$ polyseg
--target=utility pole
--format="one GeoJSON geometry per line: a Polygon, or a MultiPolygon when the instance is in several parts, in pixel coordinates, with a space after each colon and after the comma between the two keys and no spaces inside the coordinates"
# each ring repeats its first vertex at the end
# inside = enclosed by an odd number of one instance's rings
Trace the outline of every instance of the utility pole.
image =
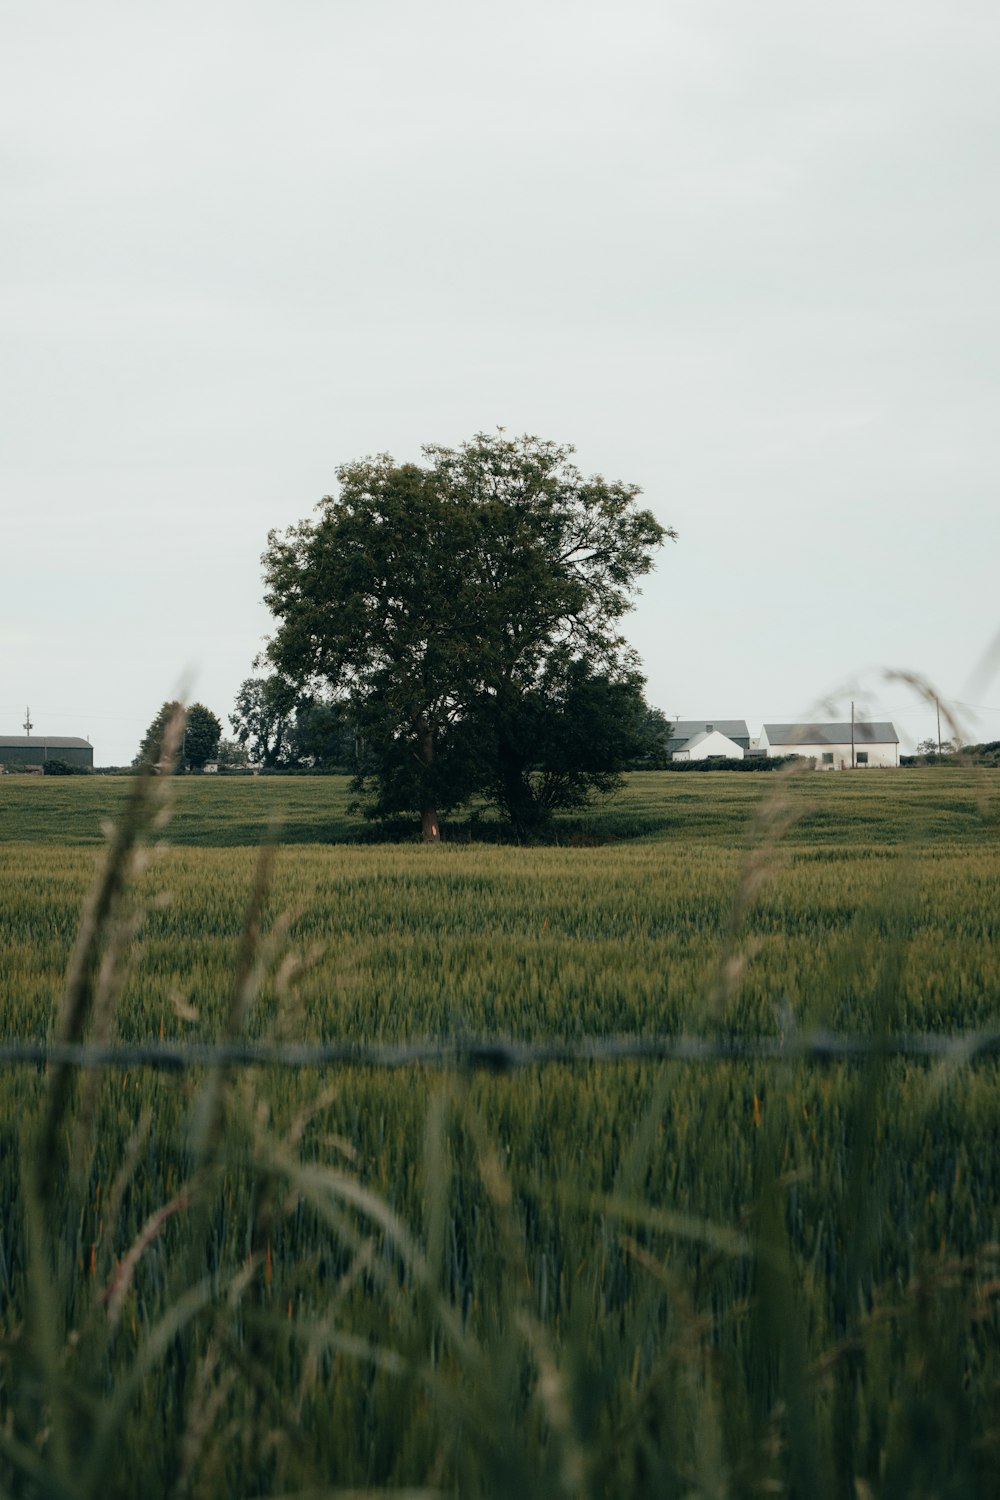
{"type": "Polygon", "coordinates": [[[851,705],[851,761],[852,769],[856,769],[855,721],[855,704],[853,699],[851,705]]]}
{"type": "Polygon", "coordinates": [[[939,701],[935,696],[935,703],[937,718],[937,733],[938,755],[941,756],[942,752],[941,732],[940,709],[940,705],[939,701]]]}
{"type": "Polygon", "coordinates": [[[30,737],[30,733],[33,726],[30,716],[30,708],[26,706],[26,714],[23,726],[27,737],[30,737]]]}

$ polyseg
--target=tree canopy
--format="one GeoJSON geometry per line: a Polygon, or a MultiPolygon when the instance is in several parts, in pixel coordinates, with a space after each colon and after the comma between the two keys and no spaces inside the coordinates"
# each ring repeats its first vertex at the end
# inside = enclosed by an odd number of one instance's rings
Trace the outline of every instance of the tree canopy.
{"type": "Polygon", "coordinates": [[[238,742],[255,761],[268,768],[283,764],[293,716],[295,695],[286,682],[273,676],[248,678],[241,684],[230,720],[238,742]]]}
{"type": "Polygon", "coordinates": [[[230,720],[244,756],[269,769],[285,769],[295,767],[341,768],[356,764],[358,749],[356,731],[343,703],[308,692],[298,692],[283,679],[273,674],[269,676],[248,678],[241,684],[230,720]]]}
{"type": "Polygon", "coordinates": [[[571,461],[572,448],[531,437],[513,439],[502,433],[478,435],[455,450],[432,444],[423,449],[425,464],[398,464],[386,453],[340,467],[339,492],[320,501],[317,518],[270,536],[263,558],[267,603],[279,624],[265,652],[285,692],[310,690],[344,703],[368,754],[361,778],[374,815],[419,811],[426,840],[439,837],[439,815],[479,793],[495,803],[523,834],[554,810],[607,787],[636,747],[628,726],[639,726],[645,711],[637,660],[619,632],[638,580],[652,565],[654,551],[671,532],[638,504],[638,486],[582,476],[571,461]]]}
{"type": "Polygon", "coordinates": [[[137,766],[150,755],[160,756],[167,727],[177,714],[184,714],[184,723],[177,754],[177,770],[202,770],[205,764],[215,758],[221,737],[221,723],[212,711],[198,702],[185,707],[176,701],[164,702],[145,733],[134,762],[137,766]]]}

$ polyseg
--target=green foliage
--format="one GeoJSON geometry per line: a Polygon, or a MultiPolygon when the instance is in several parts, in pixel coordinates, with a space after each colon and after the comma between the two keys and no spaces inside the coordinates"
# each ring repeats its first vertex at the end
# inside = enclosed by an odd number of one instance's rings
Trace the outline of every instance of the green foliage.
{"type": "Polygon", "coordinates": [[[943,741],[939,755],[936,741],[924,741],[918,747],[918,757],[903,757],[906,764],[951,765],[994,767],[1000,766],[1000,741],[985,742],[964,745],[959,748],[952,741],[943,741]]]}
{"type": "Polygon", "coordinates": [[[294,713],[295,695],[289,684],[273,674],[267,677],[248,678],[241,684],[230,720],[238,741],[252,760],[266,767],[281,765],[287,755],[287,744],[294,713]]]}
{"type": "Polygon", "coordinates": [[[220,737],[217,753],[217,758],[220,770],[239,770],[246,769],[249,764],[249,756],[245,748],[239,742],[220,737]]]}
{"type": "Polygon", "coordinates": [[[929,763],[936,763],[944,759],[953,760],[960,748],[955,740],[948,738],[939,742],[933,738],[927,738],[917,744],[917,757],[929,763]]]}
{"type": "Polygon", "coordinates": [[[185,711],[183,705],[175,700],[164,702],[151,722],[141,742],[132,765],[137,769],[148,763],[159,763],[168,729],[181,721],[180,717],[185,711]]]}
{"type": "MultiPolygon", "coordinates": [[[[570,462],[571,449],[528,437],[519,440],[481,434],[456,450],[428,445],[425,466],[396,464],[387,454],[339,468],[340,493],[321,502],[319,519],[270,536],[265,558],[266,601],[279,623],[267,653],[281,681],[318,688],[344,702],[367,754],[357,782],[375,816],[418,810],[436,835],[438,812],[461,806],[478,790],[499,801],[516,827],[558,805],[558,785],[572,806],[584,785],[598,789],[620,760],[597,766],[591,752],[568,775],[564,742],[549,775],[542,752],[500,765],[504,745],[522,745],[528,719],[542,719],[533,701],[548,684],[565,703],[587,691],[595,709],[619,702],[624,683],[637,684],[635,664],[617,628],[638,578],[650,569],[653,551],[668,533],[637,503],[637,487],[582,477],[570,462]],[[544,800],[531,777],[547,777],[544,800]]],[[[545,730],[546,753],[554,751],[557,734],[549,718],[545,730]]],[[[605,743],[614,735],[598,727],[595,738],[605,743]]]]}
{"type": "Polygon", "coordinates": [[[294,720],[289,735],[289,763],[296,765],[328,770],[333,769],[349,770],[355,767],[360,757],[361,747],[358,731],[343,704],[307,694],[296,703],[294,720]]]}
{"type": "Polygon", "coordinates": [[[165,769],[188,770],[201,770],[207,762],[215,758],[221,738],[221,724],[215,715],[201,703],[195,703],[186,707],[175,700],[163,703],[146,732],[133,763],[138,768],[150,762],[160,762],[173,729],[177,729],[176,744],[170,743],[170,751],[165,769]]]}
{"type": "Polygon", "coordinates": [[[287,681],[275,675],[264,678],[247,679],[241,686],[231,719],[246,762],[252,760],[266,770],[317,769],[350,769],[356,767],[360,757],[360,742],[357,728],[341,703],[311,692],[297,693],[287,681]]]}
{"type": "Polygon", "coordinates": [[[191,770],[201,770],[206,763],[215,759],[220,741],[222,726],[217,717],[201,703],[194,703],[187,709],[187,718],[181,746],[181,763],[191,770]]]}
{"type": "Polygon", "coordinates": [[[58,758],[45,759],[42,766],[43,774],[50,776],[84,775],[90,773],[91,767],[79,766],[58,758]]]}
{"type": "Polygon", "coordinates": [[[991,741],[965,746],[962,753],[966,763],[983,766],[1000,767],[1000,740],[991,741]]]}
{"type": "Polygon", "coordinates": [[[594,670],[587,662],[559,651],[548,659],[536,684],[521,691],[506,705],[501,698],[487,698],[470,716],[477,754],[485,759],[486,797],[509,820],[519,838],[546,826],[555,810],[584,807],[594,793],[610,793],[621,787],[621,771],[643,753],[649,744],[649,712],[642,695],[643,678],[636,672],[612,675],[594,670]]]}
{"type": "Polygon", "coordinates": [[[640,743],[628,769],[637,771],[642,770],[657,770],[665,768],[671,763],[667,747],[672,731],[672,724],[660,709],[647,706],[641,729],[640,743]]]}

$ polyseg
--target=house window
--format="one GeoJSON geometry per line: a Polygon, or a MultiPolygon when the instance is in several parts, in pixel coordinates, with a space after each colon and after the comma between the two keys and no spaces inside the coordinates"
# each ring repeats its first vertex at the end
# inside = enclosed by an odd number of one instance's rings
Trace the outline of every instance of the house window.
{"type": "Polygon", "coordinates": [[[856,762],[859,766],[868,764],[869,760],[868,752],[858,751],[856,754],[856,762]]]}
{"type": "Polygon", "coordinates": [[[821,759],[821,763],[824,765],[833,765],[834,759],[833,752],[822,752],[821,759]]]}

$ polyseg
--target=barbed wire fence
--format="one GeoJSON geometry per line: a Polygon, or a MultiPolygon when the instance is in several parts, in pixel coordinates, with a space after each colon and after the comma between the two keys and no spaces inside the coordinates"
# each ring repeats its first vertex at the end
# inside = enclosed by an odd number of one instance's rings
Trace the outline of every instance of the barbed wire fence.
{"type": "Polygon", "coordinates": [[[412,1067],[460,1071],[513,1072],[531,1067],[644,1061],[688,1064],[730,1061],[806,1061],[820,1064],[859,1061],[874,1057],[962,1064],[1000,1052],[1000,1027],[962,1033],[920,1033],[870,1038],[817,1030],[767,1038],[672,1036],[611,1036],[540,1042],[471,1038],[363,1045],[346,1042],[308,1044],[253,1042],[170,1042],[91,1044],[22,1039],[0,1044],[0,1067],[53,1066],[77,1069],[140,1068],[177,1072],[199,1068],[261,1067],[299,1070],[332,1067],[391,1070],[412,1067]]]}

